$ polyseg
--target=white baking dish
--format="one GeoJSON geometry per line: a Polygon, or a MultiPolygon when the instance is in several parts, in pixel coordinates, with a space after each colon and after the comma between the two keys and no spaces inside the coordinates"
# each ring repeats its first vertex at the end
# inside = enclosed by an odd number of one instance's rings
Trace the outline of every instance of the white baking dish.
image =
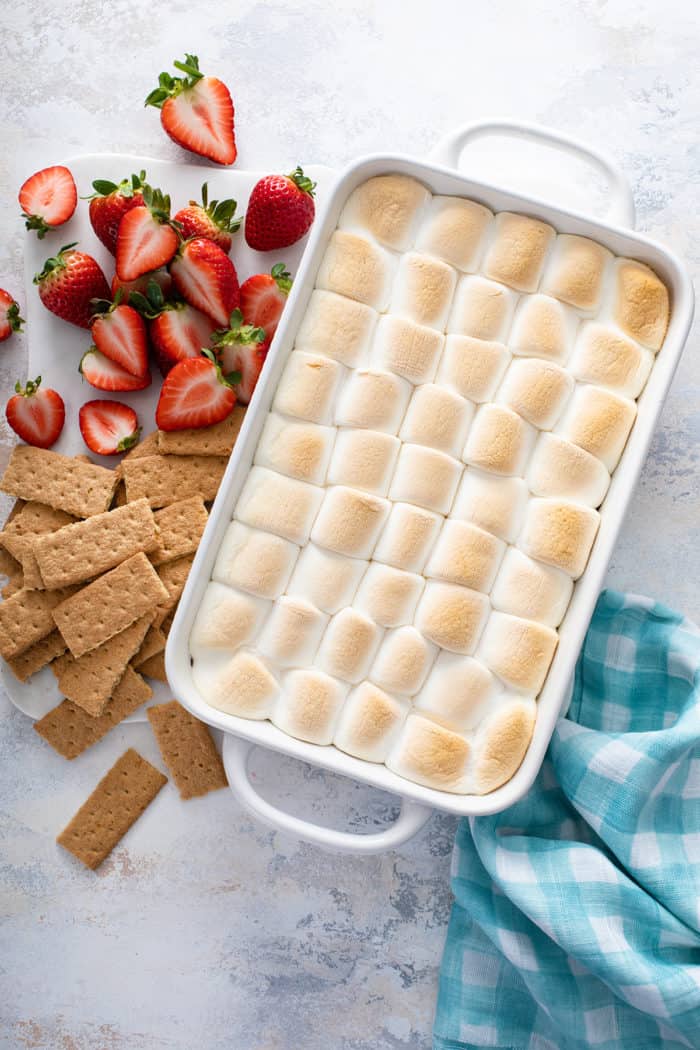
{"type": "Polygon", "coordinates": [[[679,359],[693,317],[693,290],[682,262],[660,244],[630,231],[635,217],[630,191],[620,171],[602,156],[579,143],[543,129],[497,121],[460,128],[440,143],[427,163],[396,155],[373,155],[353,163],[342,174],[325,208],[318,216],[265,369],[226,472],[173,624],[166,651],[167,676],[175,694],[198,718],[225,731],[224,758],[231,786],[240,801],[268,823],[332,849],[371,853],[397,845],[418,831],[434,808],[460,815],[484,815],[505,809],[525,794],[538,772],[558,718],[568,707],[573,671],[618,532],[644,461],[658,416],[679,359]],[[382,765],[373,765],[328,746],[319,746],[294,739],[269,722],[252,721],[223,713],[209,706],[196,688],[191,675],[188,641],[192,623],[240,490],[249,470],[264,420],[305,310],[325,247],[349,192],[369,177],[392,171],[415,176],[435,193],[458,195],[476,199],[495,211],[519,211],[551,223],[560,232],[585,235],[603,243],[616,254],[640,259],[656,270],[671,290],[672,304],[669,330],[638,403],[638,416],[602,507],[600,527],[585,573],[576,584],[571,603],[559,631],[559,645],[538,703],[538,714],[532,742],[519,770],[510,781],[486,796],[463,796],[426,788],[403,779],[382,765]],[[470,178],[457,172],[463,147],[476,136],[494,132],[532,138],[583,157],[606,176],[610,189],[612,222],[598,221],[470,178]],[[354,835],[313,825],[274,808],[256,793],[247,775],[247,761],[253,745],[261,745],[400,795],[402,811],[394,824],[376,835],[354,835]]]}

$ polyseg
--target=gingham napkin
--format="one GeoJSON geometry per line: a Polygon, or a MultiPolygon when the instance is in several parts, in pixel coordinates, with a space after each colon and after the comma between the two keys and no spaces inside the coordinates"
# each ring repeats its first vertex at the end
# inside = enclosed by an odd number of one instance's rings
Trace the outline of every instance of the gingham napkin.
{"type": "Polygon", "coordinates": [[[700,1047],[700,630],[689,621],[647,598],[607,591],[600,596],[577,668],[573,698],[567,718],[559,720],[543,769],[528,796],[504,813],[460,822],[453,863],[454,903],[443,960],[434,1033],[434,1050],[496,1047],[511,1050],[671,1050],[700,1047]]]}

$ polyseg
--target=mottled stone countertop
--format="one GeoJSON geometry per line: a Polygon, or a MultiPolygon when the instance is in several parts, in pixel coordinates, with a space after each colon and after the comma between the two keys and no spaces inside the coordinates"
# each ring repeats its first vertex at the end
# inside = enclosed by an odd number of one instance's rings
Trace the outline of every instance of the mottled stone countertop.
{"type": "MultiPolygon", "coordinates": [[[[36,740],[27,720],[3,696],[0,700],[0,864],[0,1047],[49,1050],[424,1050],[429,1047],[439,961],[450,904],[449,861],[455,822],[438,815],[401,852],[368,859],[332,857],[250,821],[227,791],[183,805],[170,785],[96,875],[81,870],[54,844],[54,836],[119,753],[131,744],[156,761],[155,747],[144,724],[119,729],[69,767],[36,740]]],[[[423,156],[440,133],[464,121],[496,113],[566,129],[610,152],[628,173],[635,193],[639,228],[665,241],[699,273],[700,96],[698,12],[685,0],[532,0],[529,4],[348,0],[279,0],[200,5],[174,0],[154,16],[137,0],[65,0],[61,5],[35,0],[4,10],[4,88],[1,101],[0,189],[7,204],[0,218],[0,284],[22,296],[22,235],[14,194],[23,177],[36,168],[80,152],[119,151],[176,159],[182,155],[142,103],[158,72],[187,49],[230,84],[236,104],[240,167],[288,170],[298,162],[322,161],[336,166],[361,153],[387,149],[423,156]]],[[[700,619],[700,361],[696,334],[687,346],[609,572],[611,585],[649,593],[700,619]]],[[[270,797],[294,796],[294,808],[331,825],[379,826],[392,811],[392,799],[323,773],[259,754],[255,765],[270,797]]],[[[26,364],[23,336],[0,350],[3,400],[26,364]]],[[[12,437],[0,421],[0,467],[5,463],[12,437]]]]}

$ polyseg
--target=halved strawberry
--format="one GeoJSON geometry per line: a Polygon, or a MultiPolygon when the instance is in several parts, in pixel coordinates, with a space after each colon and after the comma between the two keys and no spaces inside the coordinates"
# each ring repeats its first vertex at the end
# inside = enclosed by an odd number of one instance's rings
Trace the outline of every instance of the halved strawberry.
{"type": "Polygon", "coordinates": [[[161,109],[161,124],[168,135],[177,143],[186,149],[225,165],[232,165],[237,155],[234,128],[234,108],[230,93],[225,84],[216,78],[200,73],[197,55],[186,54],[184,62],[173,62],[176,68],[187,75],[183,78],[175,78],[164,72],[159,75],[159,87],[148,95],[145,104],[161,109]]]}
{"type": "Polygon", "coordinates": [[[24,320],[19,313],[19,305],[8,292],[0,288],[0,342],[6,340],[11,336],[13,332],[20,331],[24,320]]]}
{"type": "Polygon", "coordinates": [[[285,268],[285,263],[278,263],[272,267],[270,274],[257,274],[250,277],[240,286],[240,306],[245,323],[264,329],[265,337],[263,348],[267,349],[272,341],[293,282],[290,274],[285,268]]]}
{"type": "Polygon", "coordinates": [[[6,417],[10,426],[21,439],[27,443],[41,448],[49,448],[56,442],[62,430],[65,419],[65,406],[61,397],[56,391],[49,388],[40,388],[41,376],[33,381],[28,381],[24,388],[18,381],[15,386],[16,393],[10,398],[6,407],[6,417]]]}
{"type": "Polygon", "coordinates": [[[122,402],[96,399],[83,404],[79,411],[79,425],[83,439],[90,450],[101,455],[113,455],[123,452],[137,444],[140,433],[136,412],[130,407],[122,402]]]}
{"type": "Polygon", "coordinates": [[[237,400],[244,404],[249,404],[267,355],[265,345],[265,333],[262,328],[243,324],[243,315],[239,309],[231,312],[228,330],[217,330],[213,338],[213,349],[223,373],[232,384],[236,393],[237,400]]]}
{"type": "Polygon", "coordinates": [[[100,352],[96,347],[92,346],[83,356],[80,362],[79,369],[83,377],[89,384],[98,389],[108,391],[134,391],[143,389],[149,386],[152,380],[149,372],[141,376],[135,376],[100,352]]]}
{"type": "Polygon", "coordinates": [[[123,289],[125,299],[128,299],[131,292],[139,292],[145,295],[151,281],[155,281],[159,286],[166,297],[172,288],[172,279],[167,269],[161,268],[154,271],[150,271],[132,281],[122,281],[115,272],[111,282],[112,297],[114,297],[119,289],[123,289]]]}
{"type": "Polygon", "coordinates": [[[96,313],[91,326],[91,335],[96,348],[107,357],[135,376],[142,377],[148,373],[148,342],[145,322],[136,309],[122,301],[123,294],[120,290],[111,304],[101,299],[96,305],[96,313]]]}
{"type": "Polygon", "coordinates": [[[200,356],[202,350],[210,347],[212,336],[216,329],[216,322],[189,304],[181,301],[166,301],[160,288],[154,282],[148,289],[146,294],[131,293],[130,302],[148,322],[148,333],[156,355],[161,373],[164,377],[179,360],[200,356]]]}
{"type": "Polygon", "coordinates": [[[198,236],[206,237],[221,247],[224,252],[229,253],[233,244],[232,234],[238,230],[242,221],[241,217],[234,219],[237,203],[234,199],[208,201],[208,189],[206,181],[202,187],[202,203],[190,200],[189,205],[177,212],[173,219],[181,225],[182,237],[187,238],[198,236]]]}
{"type": "Polygon", "coordinates": [[[239,305],[240,294],[237,274],[234,264],[222,249],[206,238],[196,237],[183,242],[171,264],[170,270],[175,286],[185,300],[209,316],[221,327],[227,325],[230,313],[239,305]]]}
{"type": "Polygon", "coordinates": [[[37,232],[38,237],[42,239],[48,231],[68,221],[74,213],[77,203],[77,190],[72,174],[66,167],[60,165],[45,168],[29,177],[20,188],[18,196],[26,228],[37,232]]]}
{"type": "Polygon", "coordinates": [[[123,179],[119,184],[106,180],[95,180],[92,184],[95,193],[89,197],[89,218],[96,235],[111,253],[115,255],[118,228],[124,214],[133,208],[143,205],[142,189],[146,184],[146,172],[142,170],[139,174],[132,174],[130,179],[123,179]]]}
{"type": "Polygon", "coordinates": [[[170,218],[170,198],[159,191],[147,186],[142,191],[144,203],[127,211],[120,223],[117,235],[116,252],[116,270],[120,280],[131,281],[152,270],[156,270],[170,262],[178,247],[178,236],[170,218]]]}
{"type": "Polygon", "coordinates": [[[92,299],[109,299],[110,293],[106,279],[99,265],[89,254],[75,250],[74,242],[62,248],[57,255],[46,260],[43,270],[34,276],[34,283],[38,285],[39,295],[45,307],[64,320],[84,328],[89,328],[93,312],[92,299]]]}
{"type": "Polygon", "coordinates": [[[171,431],[209,426],[221,421],[229,415],[236,402],[236,395],[228,379],[224,377],[211,352],[206,351],[200,357],[184,360],[175,365],[164,380],[156,410],[156,424],[160,430],[171,431]]]}

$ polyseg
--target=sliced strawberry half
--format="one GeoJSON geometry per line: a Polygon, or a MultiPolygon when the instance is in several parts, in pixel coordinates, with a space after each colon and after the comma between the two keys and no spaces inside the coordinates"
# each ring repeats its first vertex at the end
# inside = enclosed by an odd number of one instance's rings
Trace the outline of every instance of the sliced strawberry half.
{"type": "Polygon", "coordinates": [[[8,292],[0,288],[0,342],[7,340],[14,332],[21,331],[21,326],[25,323],[19,312],[19,305],[8,292]]]}
{"type": "Polygon", "coordinates": [[[264,329],[265,337],[263,346],[266,350],[272,341],[293,282],[290,273],[286,270],[284,262],[273,266],[269,274],[257,274],[250,277],[240,286],[240,306],[244,320],[247,324],[264,329]]]}
{"type": "Polygon", "coordinates": [[[40,388],[41,376],[33,381],[29,381],[23,388],[18,380],[15,386],[15,394],[10,398],[6,407],[6,417],[10,426],[19,437],[28,444],[42,448],[49,448],[56,442],[63,428],[65,420],[65,406],[62,398],[56,391],[49,388],[40,388]]]}
{"type": "Polygon", "coordinates": [[[131,293],[130,302],[148,322],[148,333],[162,376],[166,375],[172,366],[181,360],[200,356],[202,351],[211,347],[212,337],[217,327],[212,319],[186,302],[166,300],[161,290],[154,282],[145,293],[131,293]]]}
{"type": "Polygon", "coordinates": [[[225,419],[231,412],[236,402],[236,395],[229,381],[225,378],[210,351],[197,358],[187,359],[175,365],[164,380],[156,410],[156,424],[160,430],[171,431],[210,426],[225,419]]]}
{"type": "Polygon", "coordinates": [[[97,303],[97,311],[91,326],[91,335],[96,348],[107,357],[135,376],[144,377],[148,372],[148,342],[146,326],[144,320],[136,309],[122,301],[122,293],[120,290],[112,304],[102,300],[97,303]]]}
{"type": "Polygon", "coordinates": [[[144,205],[129,209],[121,220],[117,234],[116,253],[116,270],[120,280],[132,281],[149,271],[156,270],[170,262],[178,248],[178,236],[170,218],[170,198],[159,191],[147,186],[142,191],[144,205]]]}
{"type": "Polygon", "coordinates": [[[79,411],[79,424],[81,433],[86,445],[91,451],[100,455],[114,455],[125,451],[134,446],[139,440],[140,430],[136,413],[131,407],[118,401],[102,400],[92,400],[82,405],[79,411]]]}
{"type": "Polygon", "coordinates": [[[238,401],[246,405],[250,402],[267,355],[265,345],[265,333],[262,328],[243,324],[243,316],[240,310],[231,312],[229,328],[225,330],[218,330],[213,336],[213,350],[223,373],[233,385],[238,401]]]}
{"type": "Polygon", "coordinates": [[[77,203],[77,191],[73,177],[68,168],[59,165],[45,168],[29,177],[20,188],[18,196],[26,228],[35,231],[40,239],[50,230],[68,221],[74,213],[77,203]]]}
{"type": "Polygon", "coordinates": [[[186,301],[209,316],[221,327],[227,326],[231,311],[239,306],[240,292],[237,274],[234,264],[224,251],[207,238],[196,237],[183,243],[171,264],[170,271],[176,288],[186,301]]]}
{"type": "Polygon", "coordinates": [[[79,370],[86,381],[95,388],[106,391],[115,391],[120,392],[141,390],[149,386],[152,380],[149,372],[141,376],[135,376],[103,354],[94,345],[83,356],[79,366],[79,370]]]}

